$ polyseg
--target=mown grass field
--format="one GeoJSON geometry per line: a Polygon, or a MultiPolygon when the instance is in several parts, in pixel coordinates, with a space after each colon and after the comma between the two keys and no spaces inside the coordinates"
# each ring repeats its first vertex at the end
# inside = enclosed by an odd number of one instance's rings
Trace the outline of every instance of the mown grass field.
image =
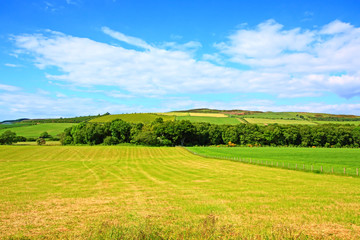
{"type": "Polygon", "coordinates": [[[300,115],[304,115],[302,113],[292,112],[264,112],[262,113],[257,113],[249,115],[243,115],[247,118],[255,118],[274,119],[292,119],[290,120],[296,119],[300,120],[302,119],[298,116],[300,115]]]}
{"type": "Polygon", "coordinates": [[[195,116],[176,116],[176,120],[188,120],[191,122],[205,122],[213,124],[225,124],[234,125],[242,123],[239,119],[235,118],[214,117],[195,116]]]}
{"type": "Polygon", "coordinates": [[[285,167],[295,168],[297,163],[297,165],[300,170],[305,166],[305,170],[311,170],[311,165],[313,165],[313,170],[318,172],[323,165],[323,172],[332,172],[333,168],[334,173],[343,174],[345,167],[346,169],[346,173],[356,175],[356,168],[360,169],[360,149],[334,148],[303,148],[281,147],[231,147],[233,148],[225,147],[189,147],[188,149],[201,155],[220,157],[241,158],[248,161],[252,158],[252,162],[262,161],[263,165],[267,161],[269,165],[282,167],[284,162],[285,167]]]}
{"type": "Polygon", "coordinates": [[[90,122],[97,122],[101,123],[106,122],[110,122],[117,119],[121,119],[121,120],[133,123],[150,123],[154,121],[157,118],[161,117],[165,121],[174,120],[175,118],[174,116],[162,115],[158,114],[144,113],[137,113],[135,114],[123,114],[107,115],[96,118],[89,121],[90,122]]]}
{"type": "Polygon", "coordinates": [[[314,121],[314,123],[321,124],[339,124],[343,125],[345,124],[356,125],[360,125],[360,121],[314,121]]]}
{"type": "Polygon", "coordinates": [[[360,178],[346,177],[291,171],[195,156],[182,148],[168,148],[121,146],[107,147],[101,146],[0,146],[0,238],[65,239],[220,239],[360,239],[360,178]]]}
{"type": "Polygon", "coordinates": [[[160,113],[165,115],[180,116],[189,116],[206,117],[217,117],[226,118],[229,116],[221,113],[202,113],[186,112],[170,112],[168,113],[160,113]]]}
{"type": "Polygon", "coordinates": [[[8,130],[14,132],[19,136],[30,137],[35,138],[39,137],[40,134],[46,131],[47,132],[52,136],[57,136],[57,135],[62,133],[65,129],[72,126],[76,124],[77,123],[44,123],[40,124],[27,126],[17,127],[5,129],[0,129],[0,134],[8,130]]]}
{"type": "Polygon", "coordinates": [[[248,123],[257,124],[276,124],[274,123],[281,124],[286,124],[286,125],[290,124],[303,125],[314,125],[315,123],[305,120],[297,120],[279,119],[274,119],[256,118],[246,118],[248,117],[244,118],[248,123]]]}

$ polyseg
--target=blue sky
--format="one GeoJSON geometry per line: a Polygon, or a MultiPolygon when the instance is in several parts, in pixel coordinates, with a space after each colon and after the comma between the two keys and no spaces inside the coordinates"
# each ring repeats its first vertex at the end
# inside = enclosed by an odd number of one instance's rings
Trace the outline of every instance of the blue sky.
{"type": "Polygon", "coordinates": [[[360,5],[359,1],[209,1],[183,1],[57,0],[1,0],[0,5],[0,120],[27,117],[31,118],[79,116],[106,113],[159,112],[195,108],[242,109],[268,111],[301,111],[351,114],[360,115],[360,5]]]}

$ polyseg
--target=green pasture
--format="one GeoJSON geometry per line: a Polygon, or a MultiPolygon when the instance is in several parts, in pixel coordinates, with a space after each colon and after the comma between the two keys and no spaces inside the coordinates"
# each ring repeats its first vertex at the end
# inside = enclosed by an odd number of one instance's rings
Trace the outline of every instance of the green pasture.
{"type": "Polygon", "coordinates": [[[157,118],[161,117],[165,121],[174,120],[175,118],[174,116],[162,115],[158,114],[146,113],[137,113],[135,114],[124,114],[108,115],[102,116],[91,120],[88,122],[100,122],[98,123],[106,122],[110,122],[117,119],[120,119],[127,122],[136,123],[150,123],[154,121],[157,118]]]}
{"type": "Polygon", "coordinates": [[[314,125],[315,123],[305,120],[298,120],[280,119],[275,119],[257,118],[248,118],[247,115],[244,119],[249,123],[254,124],[282,124],[287,125],[291,124],[298,125],[314,125]]]}
{"type": "Polygon", "coordinates": [[[282,147],[188,147],[190,151],[195,152],[202,155],[216,157],[223,157],[241,159],[248,162],[252,159],[252,163],[261,163],[266,165],[266,163],[271,166],[288,167],[293,169],[297,166],[298,169],[302,171],[305,166],[305,170],[311,170],[311,165],[313,166],[313,170],[317,172],[321,170],[321,166],[323,167],[323,171],[330,173],[334,170],[334,173],[343,174],[345,168],[346,174],[356,175],[356,168],[360,169],[360,149],[338,148],[304,148],[282,147]]]}
{"type": "MultiPolygon", "coordinates": [[[[360,239],[360,178],[319,174],[266,167],[197,156],[182,148],[117,146],[0,146],[0,239],[360,239]]],[[[353,158],[353,153],[335,149],[333,153],[339,152],[345,157],[353,158]]],[[[311,153],[304,151],[297,154],[307,154],[314,159],[311,153]]]]}
{"type": "Polygon", "coordinates": [[[293,119],[299,120],[303,120],[298,116],[303,115],[302,113],[294,112],[264,112],[262,113],[256,113],[248,115],[244,115],[244,117],[249,118],[255,118],[274,119],[288,119],[295,120],[293,119]]]}
{"type": "Polygon", "coordinates": [[[360,121],[313,121],[314,123],[319,124],[337,124],[342,125],[346,124],[355,125],[360,125],[360,121]]]}
{"type": "Polygon", "coordinates": [[[29,126],[33,125],[33,123],[19,122],[20,123],[4,124],[0,124],[0,132],[2,129],[6,129],[11,130],[10,128],[20,127],[29,126]]]}
{"type": "Polygon", "coordinates": [[[176,116],[176,120],[188,120],[191,122],[206,122],[212,124],[223,124],[234,125],[238,124],[243,123],[243,122],[236,118],[231,118],[217,117],[213,117],[195,116],[176,116]]]}
{"type": "Polygon", "coordinates": [[[44,123],[40,124],[32,125],[17,127],[15,127],[7,129],[0,129],[0,134],[8,130],[14,132],[19,136],[30,137],[35,138],[39,137],[40,134],[46,131],[47,132],[52,136],[57,136],[57,135],[62,133],[65,129],[72,126],[76,124],[77,123],[44,123]]]}

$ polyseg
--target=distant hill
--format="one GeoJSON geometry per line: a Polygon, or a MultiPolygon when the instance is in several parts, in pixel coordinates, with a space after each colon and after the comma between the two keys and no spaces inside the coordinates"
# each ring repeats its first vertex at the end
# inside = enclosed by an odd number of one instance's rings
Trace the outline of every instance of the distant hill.
{"type": "Polygon", "coordinates": [[[112,115],[108,113],[101,115],[93,115],[68,118],[29,119],[28,118],[24,118],[13,120],[7,120],[0,123],[0,129],[43,123],[69,123],[92,122],[102,123],[106,122],[110,122],[116,119],[122,119],[122,120],[134,123],[148,123],[161,116],[164,120],[188,120],[192,122],[206,122],[216,124],[228,124],[235,125],[241,123],[248,123],[264,125],[273,124],[298,124],[303,125],[326,124],[351,124],[360,125],[360,116],[339,114],[316,113],[302,112],[268,112],[245,110],[236,109],[224,110],[219,109],[197,108],[199,109],[194,109],[175,111],[164,113],[145,113],[123,114],[116,114],[112,115]]]}
{"type": "Polygon", "coordinates": [[[11,120],[7,120],[0,122],[0,124],[11,124],[21,122],[25,120],[30,120],[27,118],[19,118],[21,119],[11,120]]]}

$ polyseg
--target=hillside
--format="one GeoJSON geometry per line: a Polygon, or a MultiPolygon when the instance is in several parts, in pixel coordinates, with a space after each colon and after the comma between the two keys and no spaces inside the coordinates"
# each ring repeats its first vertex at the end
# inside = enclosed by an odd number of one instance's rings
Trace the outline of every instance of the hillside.
{"type": "Polygon", "coordinates": [[[174,116],[162,115],[151,113],[136,113],[134,114],[123,114],[107,115],[96,118],[89,121],[90,122],[102,123],[106,122],[110,122],[117,119],[121,119],[121,120],[132,123],[148,123],[152,122],[157,118],[161,117],[164,121],[168,121],[175,120],[174,116]]]}

